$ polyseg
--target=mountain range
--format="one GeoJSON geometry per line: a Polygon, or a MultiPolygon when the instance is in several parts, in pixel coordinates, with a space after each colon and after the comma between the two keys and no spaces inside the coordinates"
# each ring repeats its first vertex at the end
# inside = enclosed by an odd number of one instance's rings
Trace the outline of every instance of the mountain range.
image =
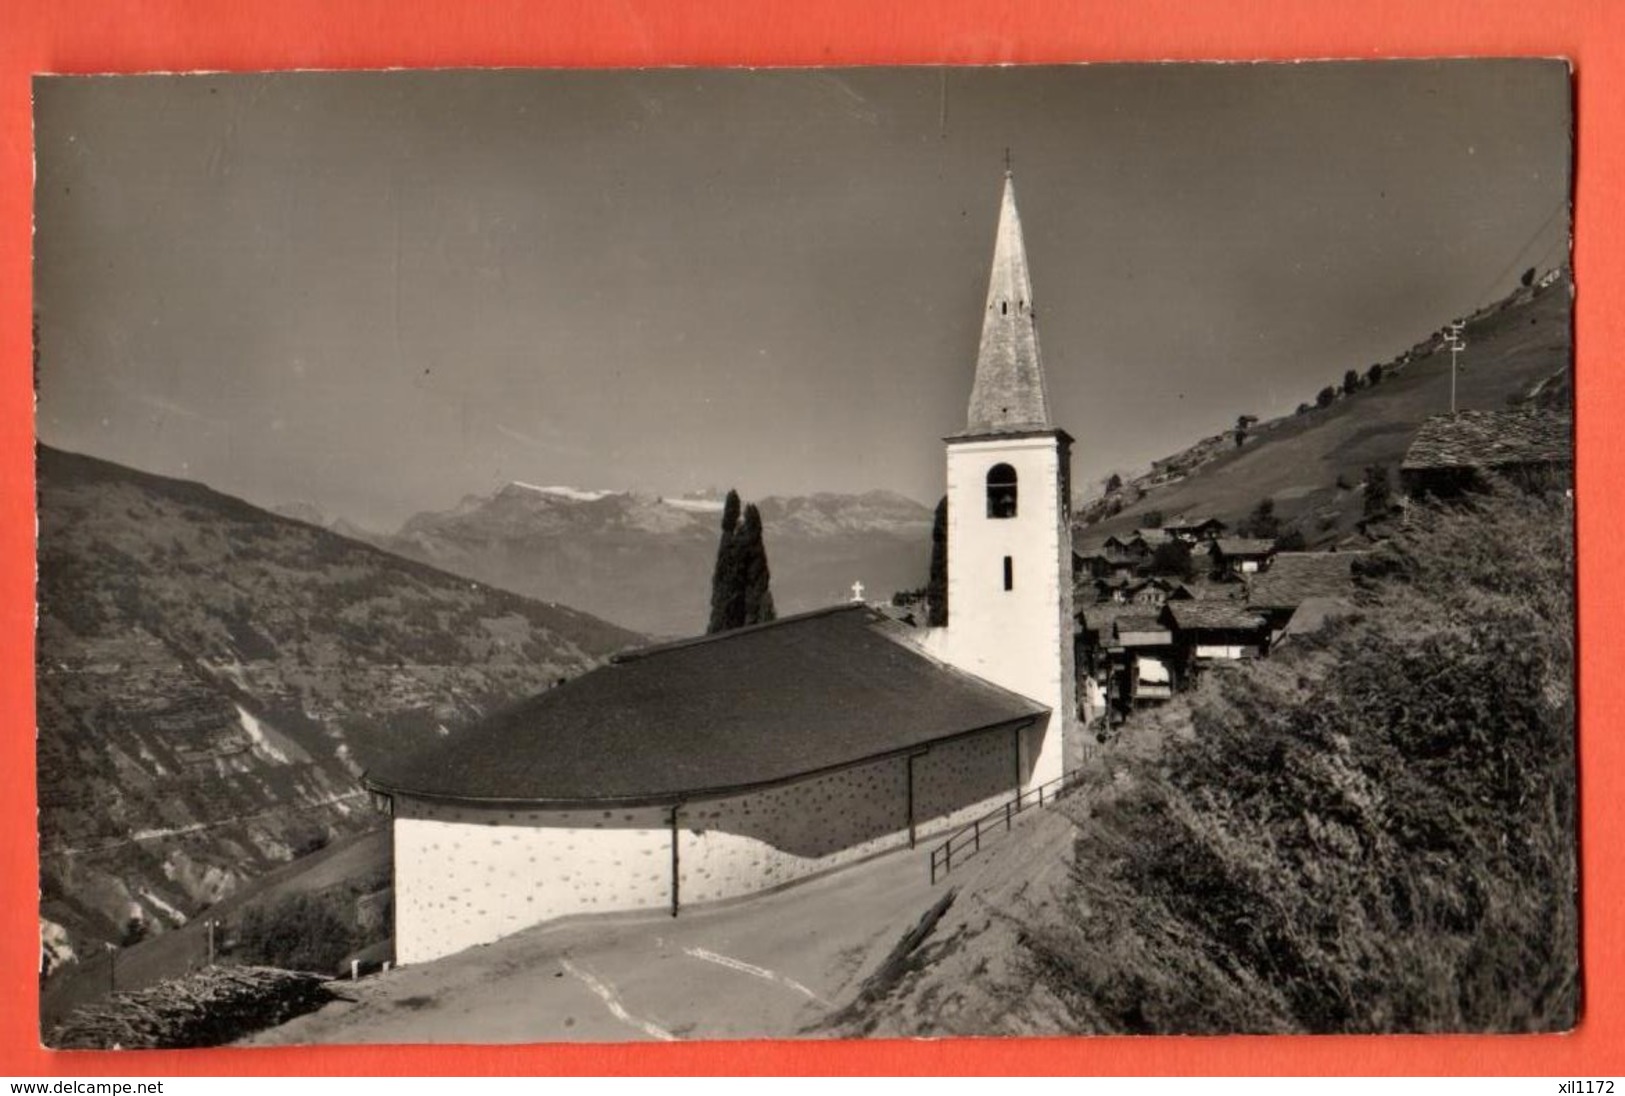
{"type": "MultiPolygon", "coordinates": [[[[638,493],[511,483],[486,496],[469,496],[451,510],[415,514],[393,535],[368,535],[369,541],[393,553],[531,597],[562,602],[639,631],[662,636],[685,636],[703,631],[707,619],[711,579],[720,533],[721,499],[667,498],[638,493]]],[[[928,572],[932,511],[914,500],[884,490],[856,495],[829,494],[759,499],[776,608],[782,615],[825,606],[849,599],[853,582],[862,582],[872,598],[923,585],[928,572]]]]}

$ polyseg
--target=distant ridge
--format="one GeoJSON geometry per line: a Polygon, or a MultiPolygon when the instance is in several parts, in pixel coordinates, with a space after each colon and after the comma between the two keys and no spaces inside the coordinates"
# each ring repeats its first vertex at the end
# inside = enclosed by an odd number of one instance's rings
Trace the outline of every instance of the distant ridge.
{"type": "MultiPolygon", "coordinates": [[[[1120,490],[1079,506],[1080,522],[1078,536],[1096,539],[1132,531],[1158,512],[1167,520],[1182,513],[1207,513],[1235,527],[1264,498],[1272,499],[1283,528],[1297,528],[1313,548],[1359,538],[1364,469],[1375,464],[1388,470],[1392,484],[1409,445],[1428,416],[1449,410],[1451,361],[1441,330],[1425,336],[1407,352],[1384,364],[1382,382],[1339,397],[1329,406],[1250,425],[1243,445],[1236,446],[1233,430],[1217,434],[1154,464],[1150,472],[1128,480],[1120,490]]],[[[1499,410],[1531,399],[1547,405],[1572,401],[1572,283],[1566,269],[1474,312],[1465,322],[1466,351],[1460,355],[1456,405],[1463,410],[1499,410]]],[[[1340,379],[1328,365],[1323,383],[1332,384],[1340,379]]],[[[1231,410],[1237,416],[1250,410],[1239,405],[1231,410]]]]}
{"type": "MultiPolygon", "coordinates": [[[[704,631],[722,502],[708,497],[664,497],[636,492],[512,482],[486,496],[468,496],[450,510],[415,514],[394,534],[369,538],[392,552],[533,597],[566,602],[644,632],[671,638],[704,631]]],[[[932,511],[918,502],[885,490],[854,495],[830,493],[759,499],[776,606],[789,614],[845,601],[855,580],[882,596],[923,585],[928,570],[932,511]]]]}
{"type": "Polygon", "coordinates": [[[147,934],[170,929],[278,863],[378,823],[355,777],[374,759],[429,739],[590,668],[645,638],[566,607],[546,605],[399,557],[295,517],[277,515],[198,483],[159,476],[42,445],[36,450],[39,500],[37,699],[42,915],[57,955],[82,954],[129,935],[132,920],[147,934]]]}

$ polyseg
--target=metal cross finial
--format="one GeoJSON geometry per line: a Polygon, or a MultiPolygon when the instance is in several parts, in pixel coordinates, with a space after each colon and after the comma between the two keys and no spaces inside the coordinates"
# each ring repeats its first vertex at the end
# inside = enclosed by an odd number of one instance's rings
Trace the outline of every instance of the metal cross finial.
{"type": "Polygon", "coordinates": [[[1007,175],[1011,174],[1013,169],[1012,164],[1012,157],[1010,148],[1007,146],[1005,149],[1005,153],[1006,171],[1007,175]]]}
{"type": "Polygon", "coordinates": [[[863,602],[864,586],[861,581],[855,581],[852,585],[852,596],[851,600],[854,602],[863,602]]]}

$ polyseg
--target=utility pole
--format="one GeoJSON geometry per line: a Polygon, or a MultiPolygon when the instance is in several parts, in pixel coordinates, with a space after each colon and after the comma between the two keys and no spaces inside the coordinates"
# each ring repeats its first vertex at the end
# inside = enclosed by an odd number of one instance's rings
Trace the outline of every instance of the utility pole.
{"type": "Polygon", "coordinates": [[[1465,323],[1459,319],[1447,325],[1445,343],[1451,351],[1451,392],[1450,410],[1453,416],[1457,410],[1457,357],[1466,347],[1464,333],[1465,323]]]}
{"type": "Polygon", "coordinates": [[[116,992],[116,959],[118,952],[118,946],[108,941],[105,945],[109,955],[109,992],[116,992]]]}
{"type": "Polygon", "coordinates": [[[206,922],[208,949],[207,965],[214,966],[216,949],[215,934],[216,928],[219,923],[216,919],[210,918],[206,922]]]}

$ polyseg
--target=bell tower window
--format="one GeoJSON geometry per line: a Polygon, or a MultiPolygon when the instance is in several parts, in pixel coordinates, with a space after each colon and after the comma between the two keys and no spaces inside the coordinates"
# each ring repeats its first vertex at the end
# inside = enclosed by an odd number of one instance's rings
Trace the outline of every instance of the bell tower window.
{"type": "Polygon", "coordinates": [[[986,480],[987,498],[987,517],[997,519],[1014,518],[1017,513],[1017,474],[1013,467],[1005,463],[999,463],[989,470],[986,480]]]}

